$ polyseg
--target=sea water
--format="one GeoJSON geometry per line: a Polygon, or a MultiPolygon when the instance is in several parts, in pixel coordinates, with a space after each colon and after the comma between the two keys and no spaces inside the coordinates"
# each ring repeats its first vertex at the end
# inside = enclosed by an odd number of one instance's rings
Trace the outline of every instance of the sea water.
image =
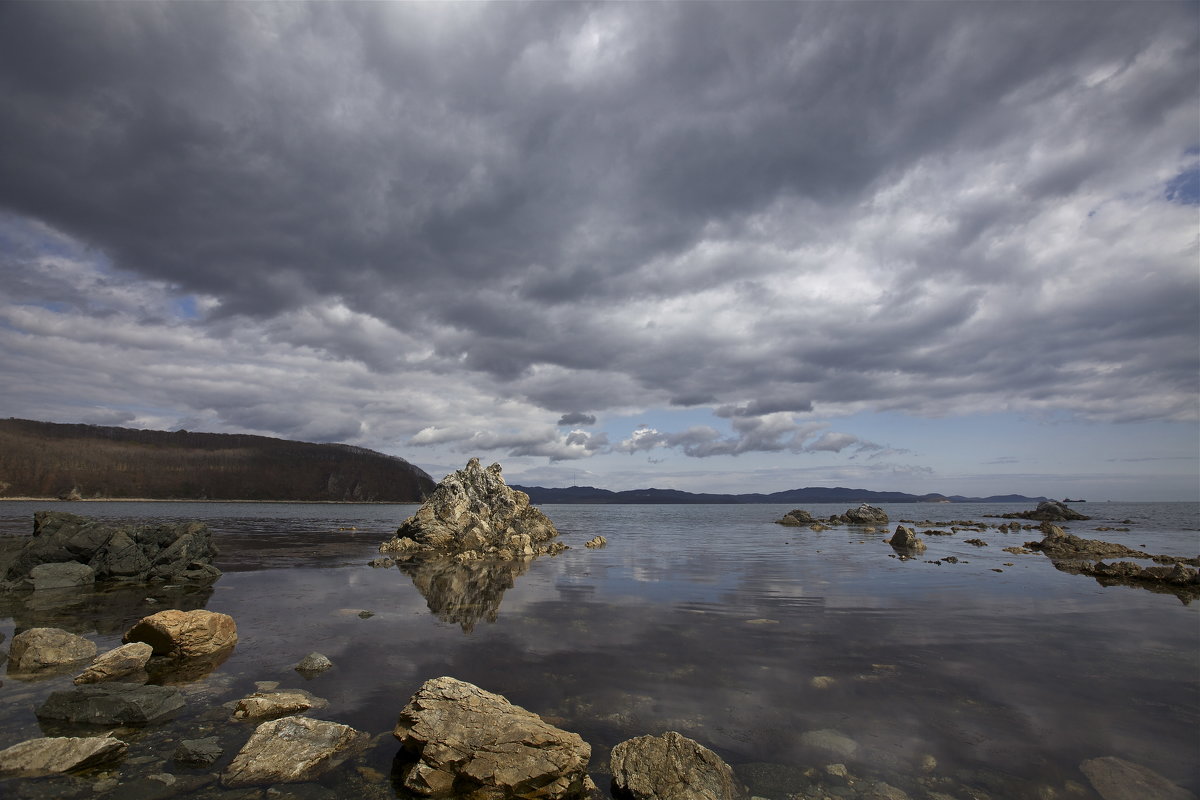
{"type": "MultiPolygon", "coordinates": [[[[1200,790],[1200,603],[1058,571],[1047,557],[1003,550],[1042,538],[1040,532],[961,531],[951,536],[924,535],[928,551],[904,560],[884,541],[900,520],[1004,522],[993,516],[1025,508],[1006,504],[886,504],[888,530],[838,525],[822,532],[773,524],[790,505],[543,506],[571,549],[561,555],[495,567],[371,568],[378,546],[415,507],[389,504],[107,503],[0,503],[0,537],[28,536],[34,509],[50,508],[134,522],[202,519],[213,529],[223,575],[214,586],[165,598],[176,605],[230,613],[239,625],[238,648],[215,672],[183,687],[189,709],[174,721],[134,734],[127,760],[141,759],[160,771],[179,772],[169,758],[179,738],[194,738],[219,705],[249,694],[258,680],[305,688],[331,703],[313,716],[385,735],[412,693],[427,679],[447,674],[499,693],[592,744],[594,777],[607,792],[607,752],[622,739],[674,729],[718,752],[757,795],[781,800],[824,778],[826,765],[839,763],[864,780],[883,780],[919,799],[935,789],[950,797],[1096,797],[1078,767],[1086,759],[1112,755],[1145,766],[1194,791],[1200,790]],[[306,682],[292,667],[312,650],[329,656],[336,668],[306,682]],[[602,550],[582,547],[597,534],[609,540],[602,550]]],[[[1094,519],[1065,525],[1073,534],[1191,558],[1200,550],[1200,505],[1096,503],[1077,506],[1094,519]]],[[[164,608],[144,591],[123,589],[41,604],[35,597],[0,608],[1,634],[49,624],[78,632],[109,650],[136,619],[164,608]]],[[[6,678],[0,688],[0,748],[44,733],[32,711],[53,690],[69,687],[69,674],[31,683],[6,678]]],[[[324,781],[372,781],[375,796],[404,797],[388,776],[399,744],[381,735],[353,773],[337,772],[324,781]]],[[[219,725],[228,760],[250,733],[245,723],[219,725]]],[[[844,512],[845,505],[809,505],[816,518],[844,512]]],[[[121,780],[136,776],[139,767],[117,767],[121,780]]],[[[217,791],[210,784],[193,790],[196,797],[217,791]]]]}

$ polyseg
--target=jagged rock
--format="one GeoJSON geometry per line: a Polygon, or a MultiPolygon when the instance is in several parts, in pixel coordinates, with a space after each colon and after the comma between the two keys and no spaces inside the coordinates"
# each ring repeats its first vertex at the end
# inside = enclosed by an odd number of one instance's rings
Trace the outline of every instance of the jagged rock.
{"type": "Polygon", "coordinates": [[[1045,535],[1041,542],[1026,542],[1025,547],[1042,552],[1054,559],[1078,559],[1127,558],[1148,559],[1161,563],[1169,564],[1182,563],[1200,566],[1200,560],[1161,555],[1154,555],[1116,543],[1083,538],[1067,533],[1060,527],[1044,522],[1039,528],[1045,535]]]}
{"type": "Polygon", "coordinates": [[[216,762],[224,752],[216,735],[193,740],[182,740],[174,753],[173,758],[179,764],[189,767],[207,767],[216,762]]]}
{"type": "Polygon", "coordinates": [[[289,716],[260,724],[223,774],[221,781],[224,786],[232,787],[309,781],[337,766],[366,745],[370,737],[348,726],[332,722],[293,716],[289,716]]]}
{"type": "Polygon", "coordinates": [[[14,636],[10,645],[8,673],[32,673],[92,658],[97,654],[96,644],[82,637],[57,628],[32,628],[14,636]]]}
{"type": "Polygon", "coordinates": [[[1025,519],[1054,522],[1077,520],[1087,520],[1091,518],[1084,515],[1057,501],[1050,500],[1040,502],[1033,511],[1014,512],[1001,515],[1001,518],[1014,519],[1025,519]]]}
{"type": "Polygon", "coordinates": [[[674,731],[669,731],[660,736],[642,736],[619,743],[613,749],[611,755],[614,794],[639,800],[735,800],[746,797],[745,789],[738,783],[731,769],[720,757],[704,746],[674,731]]]}
{"type": "Polygon", "coordinates": [[[780,519],[776,521],[779,524],[787,526],[806,526],[811,525],[817,521],[809,512],[803,509],[794,509],[786,514],[780,519]]]}
{"type": "Polygon", "coordinates": [[[918,537],[913,529],[902,525],[898,525],[892,537],[888,542],[894,549],[909,552],[922,552],[927,549],[924,541],[918,537]]]}
{"type": "Polygon", "coordinates": [[[598,535],[597,536],[586,542],[585,547],[593,549],[603,548],[608,543],[605,537],[598,535]]]}
{"type": "Polygon", "coordinates": [[[0,751],[0,777],[38,777],[97,766],[120,758],[128,750],[128,744],[110,736],[95,737],[49,737],[27,740],[0,751]]]}
{"type": "Polygon", "coordinates": [[[317,651],[309,654],[305,657],[293,669],[306,675],[313,675],[332,668],[333,664],[327,657],[317,651]]]}
{"type": "Polygon", "coordinates": [[[549,541],[558,535],[554,525],[542,512],[531,505],[527,494],[510,489],[503,480],[499,463],[482,469],[478,458],[471,458],[464,469],[448,475],[413,516],[403,522],[392,539],[382,544],[379,551],[386,553],[464,555],[468,558],[489,557],[508,559],[558,553],[567,548],[563,544],[549,541]]]}
{"type": "Polygon", "coordinates": [[[847,510],[839,519],[845,523],[857,525],[888,525],[889,517],[882,509],[863,503],[857,508],[847,510]]]}
{"type": "Polygon", "coordinates": [[[402,711],[393,733],[413,761],[402,768],[404,789],[423,796],[477,798],[521,798],[526,800],[584,798],[595,789],[586,771],[592,750],[578,735],[551,726],[536,715],[474,685],[447,677],[426,680],[402,711]]]}
{"type": "Polygon", "coordinates": [[[1110,756],[1082,761],[1080,768],[1100,796],[1105,800],[1197,800],[1195,795],[1146,767],[1115,757],[1110,756]]]}
{"type": "Polygon", "coordinates": [[[213,654],[233,646],[237,640],[237,626],[231,616],[205,610],[184,611],[169,609],[143,618],[122,636],[124,642],[145,642],[153,646],[154,654],[174,658],[189,658],[213,654]]]}
{"type": "Polygon", "coordinates": [[[287,715],[295,714],[315,708],[326,708],[329,702],[303,690],[295,689],[263,692],[258,692],[237,701],[233,717],[236,720],[276,718],[287,715]]]}
{"type": "Polygon", "coordinates": [[[38,564],[30,570],[29,576],[35,591],[40,591],[54,589],[69,589],[89,587],[95,583],[95,572],[90,566],[76,562],[38,564]]]}
{"type": "Polygon", "coordinates": [[[153,648],[145,642],[132,642],[109,651],[96,657],[90,666],[73,680],[76,685],[95,683],[118,679],[143,671],[153,652],[153,648]]]}
{"type": "Polygon", "coordinates": [[[142,725],[170,717],[184,707],[184,700],[179,690],[169,687],[115,682],[80,686],[72,689],[53,692],[35,712],[38,718],[104,725],[142,725]]]}
{"type": "MultiPolygon", "coordinates": [[[[35,514],[33,536],[9,562],[4,578],[7,582],[38,582],[37,568],[57,564],[77,564],[91,568],[96,581],[144,582],[149,581],[188,581],[211,582],[222,574],[211,562],[217,551],[211,541],[211,532],[205,524],[197,522],[157,525],[119,525],[59,511],[42,511],[35,514]]],[[[60,582],[67,579],[61,568],[57,570],[40,570],[44,589],[47,581],[60,582]]],[[[70,586],[84,580],[84,573],[78,569],[70,586]]]]}

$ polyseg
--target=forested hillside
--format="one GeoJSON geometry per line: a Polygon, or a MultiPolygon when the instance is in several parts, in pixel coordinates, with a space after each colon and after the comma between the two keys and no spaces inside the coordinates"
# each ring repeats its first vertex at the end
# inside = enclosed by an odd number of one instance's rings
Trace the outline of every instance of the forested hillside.
{"type": "Polygon", "coordinates": [[[42,497],[328,501],[418,501],[436,485],[428,474],[403,459],[348,445],[307,443],[251,435],[156,431],[11,419],[0,420],[0,497],[42,497]]]}

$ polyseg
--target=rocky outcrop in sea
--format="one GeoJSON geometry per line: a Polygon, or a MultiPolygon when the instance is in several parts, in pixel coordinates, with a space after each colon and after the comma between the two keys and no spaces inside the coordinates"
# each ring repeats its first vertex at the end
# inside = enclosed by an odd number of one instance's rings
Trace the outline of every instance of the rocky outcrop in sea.
{"type": "Polygon", "coordinates": [[[794,509],[775,522],[780,525],[810,527],[815,530],[830,525],[846,524],[860,526],[888,525],[889,519],[887,513],[881,509],[865,503],[861,503],[858,507],[849,509],[841,515],[832,515],[826,519],[820,519],[813,517],[811,513],[804,509],[794,509]]]}
{"type": "Polygon", "coordinates": [[[999,516],[1008,519],[1026,519],[1038,521],[1055,522],[1086,520],[1091,518],[1070,508],[1063,503],[1051,500],[1040,502],[1034,510],[1028,511],[1007,513],[999,516]]]}
{"type": "Polygon", "coordinates": [[[478,458],[471,458],[464,468],[449,475],[442,481],[416,513],[401,524],[394,537],[381,545],[380,551],[398,559],[404,556],[438,555],[449,556],[461,561],[480,559],[510,559],[557,553],[567,549],[562,543],[551,541],[559,534],[552,522],[539,510],[531,505],[527,494],[509,488],[503,480],[499,463],[482,469],[478,458]]]}

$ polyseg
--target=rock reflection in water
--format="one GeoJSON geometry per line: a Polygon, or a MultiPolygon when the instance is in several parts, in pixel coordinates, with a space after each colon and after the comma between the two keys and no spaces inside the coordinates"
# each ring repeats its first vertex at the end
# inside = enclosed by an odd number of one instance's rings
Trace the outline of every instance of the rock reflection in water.
{"type": "Polygon", "coordinates": [[[104,635],[118,635],[143,616],[168,608],[187,610],[203,609],[214,592],[211,584],[171,585],[167,584],[112,585],[101,588],[55,589],[38,591],[17,591],[0,593],[0,617],[12,617],[16,631],[37,627],[54,627],[80,634],[95,632],[104,635]]]}
{"type": "Polygon", "coordinates": [[[470,633],[481,619],[491,623],[496,622],[504,592],[513,587],[516,579],[527,571],[533,558],[501,560],[488,559],[461,562],[450,558],[427,558],[398,562],[398,568],[412,578],[414,585],[426,600],[429,609],[440,620],[459,625],[465,633],[470,633]]]}

